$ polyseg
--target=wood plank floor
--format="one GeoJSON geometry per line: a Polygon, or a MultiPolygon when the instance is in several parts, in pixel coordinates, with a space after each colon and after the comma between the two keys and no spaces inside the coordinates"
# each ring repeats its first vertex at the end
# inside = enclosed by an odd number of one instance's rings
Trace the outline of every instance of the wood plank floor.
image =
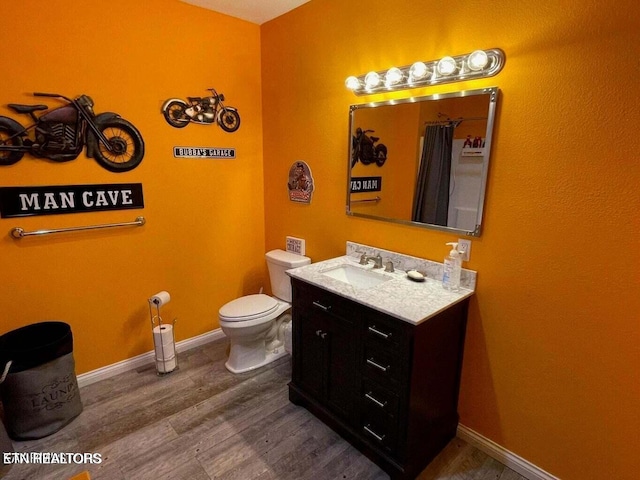
{"type": "MultiPolygon", "coordinates": [[[[70,424],[55,434],[40,440],[14,443],[15,451],[22,452],[100,453],[103,461],[99,464],[58,465],[15,464],[3,478],[7,480],[65,480],[85,470],[90,472],[92,480],[232,480],[272,480],[279,479],[304,480],[389,479],[388,475],[306,410],[289,403],[287,384],[290,378],[290,359],[286,357],[254,372],[238,375],[230,374],[224,366],[228,342],[221,340],[179,354],[179,369],[164,377],[157,377],[154,364],[81,388],[84,412],[70,424]]],[[[523,477],[456,437],[418,478],[422,480],[440,479],[457,480],[525,480],[523,477]]]]}

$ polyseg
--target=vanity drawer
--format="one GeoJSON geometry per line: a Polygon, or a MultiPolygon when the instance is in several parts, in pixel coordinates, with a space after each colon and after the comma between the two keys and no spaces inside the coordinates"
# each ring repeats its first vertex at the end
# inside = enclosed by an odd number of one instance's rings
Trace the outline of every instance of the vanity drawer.
{"type": "Polygon", "coordinates": [[[404,336],[403,327],[400,320],[395,321],[375,312],[367,315],[364,326],[365,334],[365,338],[381,345],[386,345],[395,349],[402,344],[403,334],[404,336]]]}
{"type": "Polygon", "coordinates": [[[294,301],[294,309],[298,309],[307,313],[313,311],[339,317],[343,320],[353,324],[355,314],[349,302],[343,298],[319,288],[303,283],[299,283],[294,291],[295,298],[294,301]]]}
{"type": "Polygon", "coordinates": [[[361,396],[363,408],[369,410],[374,413],[385,414],[393,418],[397,418],[399,401],[398,395],[380,386],[371,380],[364,377],[362,384],[361,396]]]}
{"type": "Polygon", "coordinates": [[[375,445],[393,455],[396,452],[398,424],[396,419],[378,414],[371,409],[365,408],[361,418],[361,432],[364,438],[375,445]]]}
{"type": "Polygon", "coordinates": [[[369,377],[374,379],[383,384],[388,381],[399,382],[401,379],[401,362],[397,355],[391,354],[378,347],[365,344],[362,360],[362,372],[369,377]]]}

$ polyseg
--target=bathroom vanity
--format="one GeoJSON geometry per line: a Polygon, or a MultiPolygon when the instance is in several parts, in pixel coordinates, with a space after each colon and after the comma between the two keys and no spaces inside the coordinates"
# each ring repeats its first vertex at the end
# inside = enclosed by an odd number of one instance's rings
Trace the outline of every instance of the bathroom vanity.
{"type": "MultiPolygon", "coordinates": [[[[457,406],[468,304],[473,288],[448,293],[434,277],[420,283],[412,282],[403,270],[391,273],[358,264],[356,255],[349,255],[289,271],[293,289],[293,367],[288,396],[293,403],[304,406],[374,461],[394,479],[414,479],[455,435],[458,422],[457,406]]],[[[475,272],[466,271],[474,275],[470,286],[475,286],[475,272]]]]}

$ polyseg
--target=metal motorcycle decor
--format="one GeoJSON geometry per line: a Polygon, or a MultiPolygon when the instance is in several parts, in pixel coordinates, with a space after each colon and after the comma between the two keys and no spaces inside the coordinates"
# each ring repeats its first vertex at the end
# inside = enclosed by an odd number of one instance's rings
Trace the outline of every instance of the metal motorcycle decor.
{"type": "Polygon", "coordinates": [[[38,116],[34,112],[49,110],[49,106],[40,104],[33,105],[9,104],[7,106],[17,113],[28,115],[34,123],[26,127],[9,117],[0,116],[0,165],[12,165],[19,161],[25,153],[59,162],[64,162],[76,159],[85,147],[87,156],[93,158],[104,168],[112,172],[125,172],[133,169],[139,165],[144,155],[144,144],[141,134],[131,123],[112,112],[107,112],[96,115],[93,110],[94,102],[88,95],[81,95],[74,99],[59,94],[35,92],[34,96],[60,99],[68,103],[38,116]]]}
{"type": "Polygon", "coordinates": [[[204,97],[187,97],[187,101],[177,98],[172,98],[165,101],[161,110],[167,122],[172,126],[178,128],[186,127],[189,123],[204,124],[209,124],[216,123],[226,132],[231,133],[237,131],[240,125],[240,117],[236,108],[226,106],[223,104],[224,98],[224,94],[218,94],[214,88],[208,88],[212,95],[204,97]]]}
{"type": "Polygon", "coordinates": [[[356,130],[356,134],[352,138],[352,155],[351,168],[360,160],[364,165],[368,165],[374,162],[380,167],[383,166],[387,159],[387,147],[383,144],[376,144],[380,137],[370,136],[366,133],[373,133],[375,130],[362,130],[359,126],[356,130]]]}

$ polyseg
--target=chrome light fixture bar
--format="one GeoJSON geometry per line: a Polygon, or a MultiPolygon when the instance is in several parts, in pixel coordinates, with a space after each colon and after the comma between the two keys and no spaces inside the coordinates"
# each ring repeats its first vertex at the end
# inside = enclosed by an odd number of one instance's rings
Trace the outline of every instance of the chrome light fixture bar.
{"type": "Polygon", "coordinates": [[[345,82],[346,87],[351,90],[357,95],[365,95],[414,88],[459,81],[490,77],[500,72],[504,65],[505,59],[504,51],[496,48],[487,50],[477,50],[471,53],[452,57],[447,56],[440,59],[424,62],[420,61],[403,67],[392,67],[388,70],[378,71],[372,71],[364,75],[348,77],[345,82]]]}

